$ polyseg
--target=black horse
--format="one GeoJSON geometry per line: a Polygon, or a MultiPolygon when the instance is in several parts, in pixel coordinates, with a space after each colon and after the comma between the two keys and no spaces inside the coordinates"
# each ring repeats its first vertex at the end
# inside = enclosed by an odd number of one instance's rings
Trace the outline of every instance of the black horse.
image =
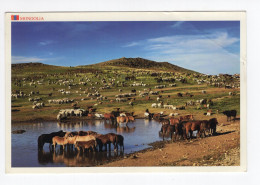
{"type": "Polygon", "coordinates": [[[53,132],[49,134],[43,134],[38,137],[38,150],[42,150],[45,143],[49,143],[49,147],[51,147],[52,142],[52,138],[56,136],[63,137],[65,136],[66,132],[64,132],[61,130],[57,132],[53,132]]]}
{"type": "Polygon", "coordinates": [[[233,117],[233,121],[235,121],[237,112],[236,110],[229,110],[231,111],[226,111],[222,112],[223,114],[227,116],[227,121],[231,121],[231,117],[233,117]]]}

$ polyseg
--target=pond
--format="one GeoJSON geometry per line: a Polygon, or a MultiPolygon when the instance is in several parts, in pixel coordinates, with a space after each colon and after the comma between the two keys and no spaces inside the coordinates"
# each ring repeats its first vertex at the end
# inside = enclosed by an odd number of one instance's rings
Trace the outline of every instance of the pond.
{"type": "Polygon", "coordinates": [[[106,123],[102,120],[94,120],[64,123],[50,122],[28,123],[20,123],[12,124],[12,131],[17,130],[25,130],[24,134],[12,134],[11,140],[12,144],[11,150],[12,158],[12,167],[71,167],[75,166],[80,167],[95,166],[115,159],[121,156],[150,147],[148,144],[153,142],[163,140],[159,133],[161,126],[158,122],[140,119],[139,119],[132,123],[118,127],[109,123],[106,123]],[[37,142],[37,138],[42,134],[46,134],[58,131],[60,130],[67,131],[78,131],[83,130],[85,131],[90,130],[95,131],[101,134],[112,133],[120,134],[124,136],[124,151],[113,152],[113,145],[111,152],[107,151],[99,152],[90,152],[80,153],[74,150],[64,151],[58,149],[55,153],[49,150],[49,144],[44,145],[43,151],[38,151],[37,142]]]}

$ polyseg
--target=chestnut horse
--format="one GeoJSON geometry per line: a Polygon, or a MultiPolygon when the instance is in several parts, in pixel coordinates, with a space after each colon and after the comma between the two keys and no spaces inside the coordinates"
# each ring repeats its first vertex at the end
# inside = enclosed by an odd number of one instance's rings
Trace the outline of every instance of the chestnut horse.
{"type": "Polygon", "coordinates": [[[185,121],[194,120],[194,118],[192,114],[190,115],[180,116],[180,121],[185,121]]]}
{"type": "Polygon", "coordinates": [[[116,119],[118,124],[122,123],[126,123],[126,125],[129,121],[129,117],[127,116],[118,116],[116,119]]]}
{"type": "Polygon", "coordinates": [[[170,125],[180,124],[179,123],[181,122],[180,119],[176,118],[170,118],[170,125]]]}
{"type": "Polygon", "coordinates": [[[115,119],[115,115],[111,113],[105,113],[104,116],[105,123],[108,119],[110,121],[108,122],[114,123],[115,119]]]}
{"type": "Polygon", "coordinates": [[[184,139],[187,139],[187,136],[190,134],[189,138],[191,139],[192,137],[193,131],[198,131],[197,136],[198,137],[200,137],[201,133],[201,123],[204,121],[190,121],[183,123],[183,135],[184,139]]]}

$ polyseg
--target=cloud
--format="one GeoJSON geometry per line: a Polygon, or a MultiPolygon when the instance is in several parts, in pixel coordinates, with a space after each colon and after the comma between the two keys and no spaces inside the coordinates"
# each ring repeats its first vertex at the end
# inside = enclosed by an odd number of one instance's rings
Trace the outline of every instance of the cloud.
{"type": "Polygon", "coordinates": [[[123,46],[121,47],[131,47],[139,45],[139,43],[137,42],[132,42],[123,46]]]}
{"type": "Polygon", "coordinates": [[[59,60],[63,58],[63,57],[47,58],[33,57],[17,56],[12,56],[11,61],[13,64],[18,63],[23,63],[38,62],[42,62],[59,60]]]}
{"type": "Polygon", "coordinates": [[[179,21],[177,22],[170,27],[174,28],[178,28],[182,26],[184,22],[185,21],[179,21]]]}
{"type": "Polygon", "coordinates": [[[213,32],[208,34],[182,35],[177,35],[167,36],[152,38],[146,40],[132,43],[138,43],[138,45],[141,45],[146,52],[146,57],[152,60],[161,61],[167,61],[186,68],[195,70],[200,72],[212,74],[224,73],[239,73],[240,69],[239,60],[240,62],[239,45],[239,38],[234,37],[230,36],[227,32],[213,32]]]}
{"type": "Polygon", "coordinates": [[[17,56],[12,56],[12,63],[23,63],[36,62],[40,62],[45,60],[46,59],[35,57],[31,57],[17,56]]]}
{"type": "Polygon", "coordinates": [[[43,41],[39,42],[40,47],[41,46],[45,46],[53,43],[53,41],[49,40],[45,40],[47,41],[43,41]]]}

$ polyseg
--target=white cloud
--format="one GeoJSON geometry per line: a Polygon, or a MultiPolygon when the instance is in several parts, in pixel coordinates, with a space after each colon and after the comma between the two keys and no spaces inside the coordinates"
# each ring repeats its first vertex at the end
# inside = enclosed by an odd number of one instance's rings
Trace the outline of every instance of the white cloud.
{"type": "Polygon", "coordinates": [[[40,62],[45,60],[46,59],[35,57],[31,57],[17,56],[12,56],[12,63],[23,63],[36,62],[40,62]]]}
{"type": "Polygon", "coordinates": [[[139,45],[139,43],[137,42],[132,42],[123,46],[121,47],[131,47],[139,45]]]}
{"type": "Polygon", "coordinates": [[[146,50],[146,57],[152,60],[161,61],[167,61],[186,68],[195,70],[200,72],[212,74],[223,73],[236,73],[240,71],[239,64],[239,50],[231,52],[230,48],[234,46],[239,47],[236,42],[239,42],[239,38],[229,36],[227,32],[215,32],[210,34],[183,35],[166,36],[164,37],[151,38],[144,41],[140,41],[138,45],[142,45],[144,50],[146,50]],[[226,48],[229,47],[229,50],[226,48]]]}
{"type": "Polygon", "coordinates": [[[170,27],[174,28],[178,28],[182,26],[180,25],[183,25],[184,21],[179,21],[177,22],[170,27]]]}
{"type": "Polygon", "coordinates": [[[43,41],[39,42],[40,47],[41,46],[45,46],[53,43],[53,41],[49,40],[45,40],[47,41],[43,41]]]}

